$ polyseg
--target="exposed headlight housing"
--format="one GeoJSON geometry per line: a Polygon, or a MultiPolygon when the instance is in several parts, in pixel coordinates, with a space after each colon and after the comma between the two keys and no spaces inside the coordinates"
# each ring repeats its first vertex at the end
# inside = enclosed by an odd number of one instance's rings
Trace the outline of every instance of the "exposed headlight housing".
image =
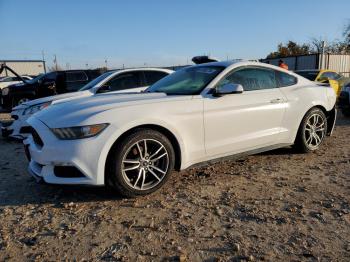
{"type": "Polygon", "coordinates": [[[23,111],[23,115],[27,115],[27,114],[31,115],[37,112],[42,110],[42,109],[46,108],[51,105],[52,101],[48,102],[47,102],[35,105],[29,107],[23,111]]]}
{"type": "Polygon", "coordinates": [[[2,96],[7,96],[9,93],[9,88],[3,88],[1,94],[2,92],[2,96]]]}
{"type": "Polygon", "coordinates": [[[109,124],[105,123],[101,124],[91,125],[74,127],[62,128],[53,128],[51,129],[53,133],[54,133],[56,137],[62,140],[69,140],[86,138],[95,136],[101,133],[109,124]]]}

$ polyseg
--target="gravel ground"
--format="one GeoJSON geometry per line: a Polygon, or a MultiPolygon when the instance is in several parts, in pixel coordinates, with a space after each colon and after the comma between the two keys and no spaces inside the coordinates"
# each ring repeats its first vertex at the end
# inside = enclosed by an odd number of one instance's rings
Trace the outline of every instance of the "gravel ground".
{"type": "MultiPolygon", "coordinates": [[[[288,148],[248,157],[237,161],[226,161],[173,174],[165,187],[152,195],[136,199],[123,199],[112,193],[108,193],[104,188],[57,186],[38,184],[26,173],[27,164],[20,142],[0,140],[0,260],[27,261],[55,261],[59,260],[96,261],[257,261],[349,261],[350,255],[350,120],[339,117],[334,136],[328,138],[320,150],[311,154],[296,154],[288,148]]],[[[3,119],[9,116],[1,115],[3,119]]]]}

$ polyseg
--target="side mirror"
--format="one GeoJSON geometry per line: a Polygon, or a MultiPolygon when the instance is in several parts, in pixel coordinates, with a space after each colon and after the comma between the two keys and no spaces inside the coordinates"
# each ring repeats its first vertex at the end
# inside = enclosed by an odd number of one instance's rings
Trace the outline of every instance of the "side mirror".
{"type": "Polygon", "coordinates": [[[98,89],[97,93],[106,93],[111,91],[112,90],[110,86],[108,85],[104,85],[102,86],[98,89]]]}
{"type": "Polygon", "coordinates": [[[232,94],[236,94],[243,93],[244,90],[242,85],[238,84],[236,84],[228,83],[219,88],[216,88],[213,94],[215,97],[219,97],[225,95],[232,94]]]}

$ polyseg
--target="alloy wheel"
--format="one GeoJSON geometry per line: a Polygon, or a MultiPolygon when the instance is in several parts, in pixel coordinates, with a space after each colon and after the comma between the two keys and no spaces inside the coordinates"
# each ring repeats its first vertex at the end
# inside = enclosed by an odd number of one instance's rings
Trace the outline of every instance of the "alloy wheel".
{"type": "Polygon", "coordinates": [[[156,186],[162,181],[166,174],[168,170],[169,166],[169,156],[167,151],[164,145],[158,141],[153,139],[143,139],[138,141],[129,147],[126,151],[122,159],[122,166],[121,164],[122,174],[124,179],[127,184],[134,189],[139,190],[147,190],[151,189],[156,186]]]}
{"type": "Polygon", "coordinates": [[[310,149],[314,149],[318,147],[321,143],[323,140],[325,133],[325,119],[318,113],[314,113],[307,119],[305,129],[305,139],[306,143],[310,149]]]}

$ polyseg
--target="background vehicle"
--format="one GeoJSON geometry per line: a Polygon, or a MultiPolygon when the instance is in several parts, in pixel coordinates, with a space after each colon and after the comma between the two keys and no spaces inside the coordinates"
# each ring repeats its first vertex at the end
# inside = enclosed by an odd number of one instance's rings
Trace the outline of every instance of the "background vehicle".
{"type": "Polygon", "coordinates": [[[103,94],[54,105],[32,116],[28,121],[32,129],[32,135],[24,141],[28,158],[30,159],[29,170],[34,177],[55,184],[73,184],[108,185],[126,196],[144,195],[155,191],[164,184],[173,168],[179,170],[201,162],[232,155],[251,154],[286,146],[293,145],[301,151],[306,152],[317,150],[327,135],[332,133],[336,116],[335,106],[336,96],[334,90],[328,86],[320,86],[302,77],[274,66],[253,62],[234,62],[230,61],[202,64],[181,69],[155,83],[144,92],[124,95],[103,94]]]}
{"type": "Polygon", "coordinates": [[[337,103],[340,110],[341,110],[342,114],[348,117],[350,117],[350,84],[346,84],[342,89],[338,98],[338,103],[337,103]]]}
{"type": "Polygon", "coordinates": [[[11,125],[2,126],[2,135],[5,137],[10,136],[14,138],[22,139],[29,135],[28,125],[26,121],[31,115],[55,103],[76,99],[83,97],[91,96],[98,93],[114,92],[118,93],[129,92],[139,92],[143,90],[148,86],[153,84],[162,78],[174,72],[171,70],[156,68],[143,68],[141,69],[129,69],[114,71],[110,71],[105,73],[91,81],[78,91],[69,93],[42,98],[23,103],[12,110],[11,115],[14,120],[15,119],[11,125]]]}
{"type": "Polygon", "coordinates": [[[28,101],[35,99],[63,93],[72,92],[79,90],[83,86],[101,74],[101,70],[69,70],[65,71],[57,71],[41,75],[24,83],[14,84],[2,89],[1,104],[4,109],[10,110],[15,106],[28,101]]]}
{"type": "Polygon", "coordinates": [[[5,77],[1,79],[0,80],[0,90],[10,85],[16,84],[19,83],[23,83],[22,79],[26,80],[30,80],[33,78],[29,76],[21,76],[21,78],[20,78],[16,76],[8,76],[10,77],[5,77]]]}
{"type": "Polygon", "coordinates": [[[330,84],[336,93],[338,97],[342,88],[346,83],[350,82],[350,79],[345,77],[342,75],[334,71],[330,70],[298,70],[294,72],[312,81],[320,82],[321,83],[330,84]]]}

